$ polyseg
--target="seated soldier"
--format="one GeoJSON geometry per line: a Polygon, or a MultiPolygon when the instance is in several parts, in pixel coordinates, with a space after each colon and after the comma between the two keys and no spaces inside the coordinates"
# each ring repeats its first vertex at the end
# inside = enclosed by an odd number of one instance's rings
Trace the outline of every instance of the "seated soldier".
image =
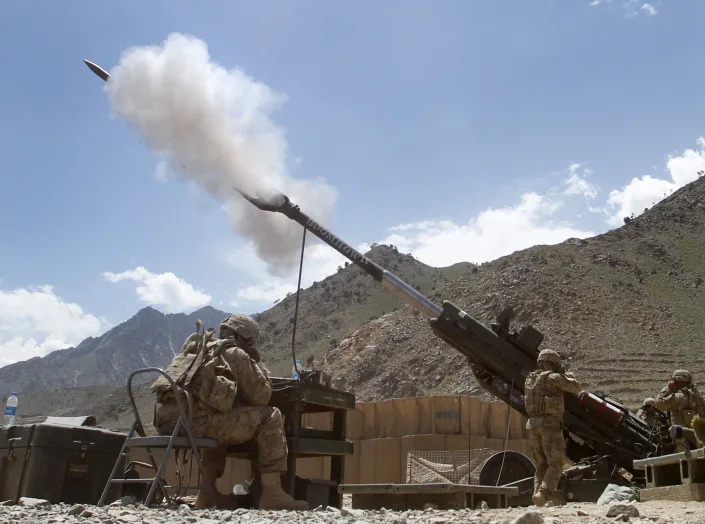
{"type": "MultiPolygon", "coordinates": [[[[203,450],[202,462],[212,483],[224,473],[227,446],[255,440],[258,448],[258,467],[261,474],[262,492],[259,504],[259,509],[308,510],[307,502],[294,499],[281,488],[281,474],[286,471],[287,448],[282,415],[278,409],[267,405],[272,391],[272,383],[257,351],[259,327],[253,319],[243,314],[231,314],[220,325],[220,338],[215,338],[213,329],[200,334],[194,333],[186,340],[180,352],[166,371],[179,385],[191,394],[192,400],[190,419],[195,436],[217,439],[220,448],[203,450]]],[[[179,416],[179,409],[168,381],[161,376],[151,387],[156,396],[155,426],[161,434],[171,434],[179,416]]],[[[211,501],[206,489],[200,489],[196,501],[197,508],[216,505],[218,501],[211,501]]]]}

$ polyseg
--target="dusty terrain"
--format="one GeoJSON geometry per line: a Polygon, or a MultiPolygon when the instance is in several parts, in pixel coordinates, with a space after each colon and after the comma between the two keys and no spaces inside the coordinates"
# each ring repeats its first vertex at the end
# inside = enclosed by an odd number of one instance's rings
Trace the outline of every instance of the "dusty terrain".
{"type": "MultiPolygon", "coordinates": [[[[246,510],[191,510],[184,506],[177,509],[152,509],[130,506],[110,506],[103,508],[61,504],[31,508],[20,506],[0,506],[0,522],[50,523],[141,524],[173,523],[182,524],[192,523],[213,524],[220,522],[243,523],[274,523],[291,524],[300,522],[310,524],[346,523],[355,524],[450,524],[454,523],[499,524],[536,524],[541,522],[557,524],[615,522],[615,518],[606,516],[610,506],[580,503],[556,508],[522,508],[448,511],[434,510],[398,512],[382,510],[374,511],[345,509],[341,512],[333,509],[304,512],[281,512],[246,510]],[[537,514],[520,519],[529,512],[537,514]]],[[[634,523],[665,523],[684,524],[705,522],[705,504],[692,502],[647,502],[634,504],[640,516],[627,521],[634,523]]]]}

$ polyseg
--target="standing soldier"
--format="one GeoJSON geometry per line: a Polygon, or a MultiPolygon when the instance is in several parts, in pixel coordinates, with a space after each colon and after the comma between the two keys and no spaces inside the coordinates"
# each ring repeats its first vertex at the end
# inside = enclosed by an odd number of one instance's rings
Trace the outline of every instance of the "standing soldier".
{"type": "Polygon", "coordinates": [[[637,417],[642,420],[651,428],[658,422],[658,414],[656,406],[656,400],[650,397],[644,398],[643,404],[637,413],[637,417]]]}
{"type": "Polygon", "coordinates": [[[547,503],[556,504],[563,503],[555,495],[565,459],[565,443],[563,435],[564,392],[577,394],[582,387],[571,374],[566,374],[560,363],[560,355],[555,351],[548,349],[541,351],[537,359],[538,369],[529,374],[525,383],[525,405],[529,417],[527,427],[536,466],[533,500],[536,506],[543,506],[547,503]]]}
{"type": "MultiPolygon", "coordinates": [[[[692,375],[686,370],[681,369],[673,372],[672,378],[667,385],[658,394],[655,404],[658,409],[670,411],[671,424],[692,428],[692,419],[696,414],[701,417],[705,417],[705,401],[696,386],[692,381],[692,375]]],[[[685,440],[678,440],[676,444],[677,451],[681,452],[687,450],[687,445],[685,440]]]]}
{"type": "MultiPolygon", "coordinates": [[[[212,483],[225,472],[227,446],[256,440],[258,451],[258,465],[261,475],[262,489],[259,505],[260,509],[297,510],[309,509],[307,502],[294,499],[281,488],[281,474],[287,469],[287,447],[281,412],[268,404],[272,390],[272,383],[260,359],[258,351],[259,327],[253,319],[243,314],[231,314],[220,325],[220,337],[216,338],[212,329],[188,337],[179,353],[165,372],[190,394],[193,400],[189,415],[194,433],[198,436],[216,439],[220,447],[203,451],[202,462],[212,483]]],[[[178,406],[168,381],[161,377],[152,384],[152,391],[156,394],[155,426],[160,434],[171,434],[179,416],[178,406]]],[[[216,505],[219,501],[212,501],[205,490],[200,490],[196,500],[196,508],[216,505]]]]}

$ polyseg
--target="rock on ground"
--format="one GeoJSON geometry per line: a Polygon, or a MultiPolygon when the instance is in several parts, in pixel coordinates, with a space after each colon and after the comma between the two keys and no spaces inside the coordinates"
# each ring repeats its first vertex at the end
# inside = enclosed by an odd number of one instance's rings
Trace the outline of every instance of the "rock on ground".
{"type": "Polygon", "coordinates": [[[624,504],[613,506],[614,516],[608,516],[605,506],[583,503],[551,508],[531,508],[445,510],[433,509],[413,511],[367,510],[346,508],[342,511],[315,511],[303,512],[239,510],[190,510],[117,505],[100,508],[84,504],[79,505],[63,504],[28,506],[18,505],[0,506],[0,523],[101,524],[215,524],[221,522],[236,524],[398,524],[568,524],[572,523],[593,524],[611,523],[618,519],[652,524],[692,524],[705,522],[705,504],[693,502],[654,501],[644,503],[624,504]]]}

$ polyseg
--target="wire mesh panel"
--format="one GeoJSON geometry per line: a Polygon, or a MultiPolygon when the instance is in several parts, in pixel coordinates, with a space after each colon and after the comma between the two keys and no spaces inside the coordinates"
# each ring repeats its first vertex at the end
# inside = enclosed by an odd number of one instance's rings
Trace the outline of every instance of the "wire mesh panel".
{"type": "Polygon", "coordinates": [[[488,458],[498,451],[486,448],[469,450],[435,451],[409,451],[407,458],[407,475],[406,482],[410,484],[437,483],[468,484],[479,484],[479,474],[483,465],[488,458]]]}

